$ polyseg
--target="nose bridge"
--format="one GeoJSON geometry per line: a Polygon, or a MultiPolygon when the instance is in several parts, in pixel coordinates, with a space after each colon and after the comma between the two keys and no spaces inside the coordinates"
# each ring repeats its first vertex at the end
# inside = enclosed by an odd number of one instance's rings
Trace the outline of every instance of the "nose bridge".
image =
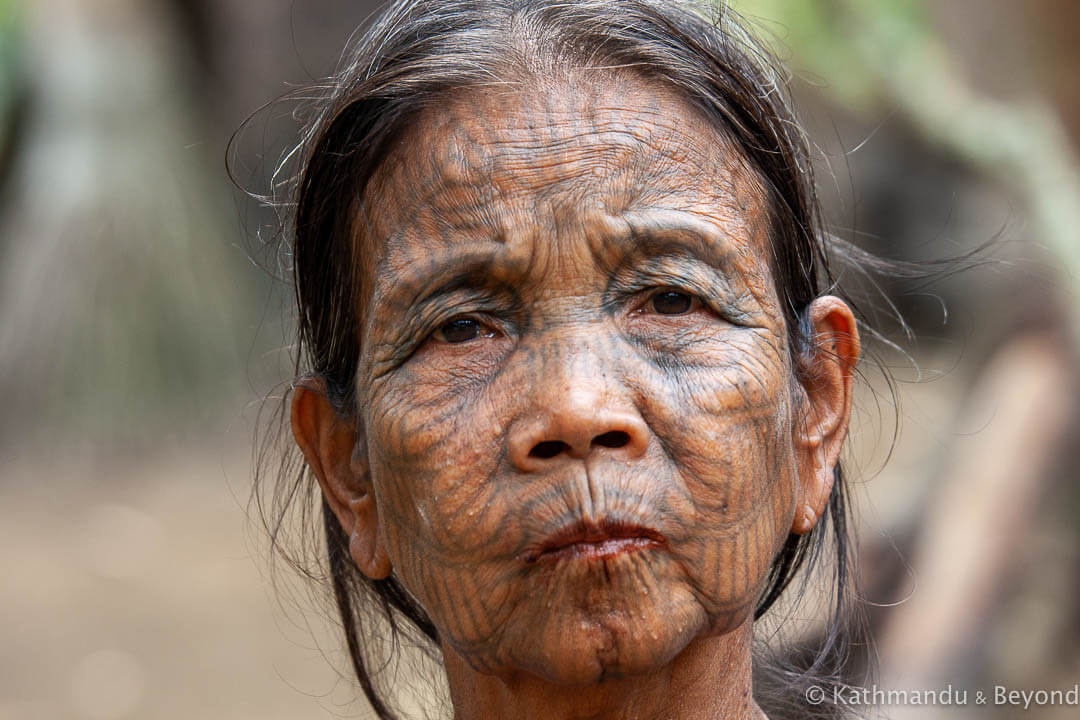
{"type": "Polygon", "coordinates": [[[615,349],[608,343],[605,334],[592,323],[553,328],[546,332],[533,349],[535,375],[527,392],[529,407],[511,431],[509,439],[511,460],[521,469],[529,471],[543,468],[555,460],[565,457],[582,459],[593,453],[610,453],[629,459],[643,454],[648,442],[648,430],[622,380],[615,349]]]}
{"type": "Polygon", "coordinates": [[[590,398],[610,392],[609,384],[616,380],[617,370],[607,349],[603,331],[596,327],[596,323],[582,323],[558,328],[549,332],[547,340],[543,343],[544,353],[543,374],[552,381],[548,391],[561,388],[565,406],[570,407],[588,402],[590,398]]]}
{"type": "Polygon", "coordinates": [[[540,391],[539,404],[548,406],[553,414],[568,413],[577,415],[600,406],[606,395],[609,400],[624,393],[618,392],[620,381],[617,361],[601,322],[592,321],[579,323],[568,323],[548,330],[538,344],[542,358],[535,387],[540,391]]]}

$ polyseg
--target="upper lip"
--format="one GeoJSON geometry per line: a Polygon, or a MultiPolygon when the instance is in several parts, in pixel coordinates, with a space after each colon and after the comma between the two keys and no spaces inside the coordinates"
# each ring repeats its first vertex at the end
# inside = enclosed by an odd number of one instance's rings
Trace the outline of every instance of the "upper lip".
{"type": "Polygon", "coordinates": [[[666,542],[662,534],[651,528],[639,524],[612,519],[603,519],[596,521],[580,520],[569,524],[557,530],[542,540],[539,544],[531,545],[520,556],[526,562],[535,562],[541,555],[559,550],[580,543],[599,543],[607,540],[624,538],[649,540],[661,544],[666,542]]]}

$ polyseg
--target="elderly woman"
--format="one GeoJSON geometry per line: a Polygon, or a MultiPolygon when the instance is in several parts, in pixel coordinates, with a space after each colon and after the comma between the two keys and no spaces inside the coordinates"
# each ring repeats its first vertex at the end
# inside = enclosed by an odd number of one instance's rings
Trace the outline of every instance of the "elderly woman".
{"type": "Polygon", "coordinates": [[[394,4],[365,36],[321,103],[302,150],[292,246],[299,321],[300,363],[291,399],[291,428],[304,459],[297,478],[283,478],[282,497],[296,498],[313,477],[321,491],[330,576],[358,679],[380,718],[394,716],[365,652],[377,616],[426,635],[441,654],[456,718],[763,718],[752,690],[752,627],[823,538],[824,515],[833,521],[844,561],[843,489],[837,461],[846,432],[859,339],[850,305],[822,291],[833,287],[804,146],[761,51],[719,10],[656,0],[412,0],[394,4]]]}

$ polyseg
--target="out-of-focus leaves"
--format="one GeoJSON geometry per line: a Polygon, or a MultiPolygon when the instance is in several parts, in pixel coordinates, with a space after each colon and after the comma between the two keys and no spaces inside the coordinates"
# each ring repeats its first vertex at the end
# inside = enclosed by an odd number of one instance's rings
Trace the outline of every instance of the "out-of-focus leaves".
{"type": "Polygon", "coordinates": [[[4,171],[2,159],[8,155],[8,150],[12,141],[12,118],[19,93],[20,81],[19,45],[20,41],[19,17],[14,4],[14,0],[0,0],[0,174],[4,171]]]}
{"type": "Polygon", "coordinates": [[[853,12],[872,13],[877,26],[870,40],[876,54],[887,57],[895,54],[897,47],[920,43],[929,36],[929,26],[921,3],[913,0],[882,0],[872,3],[831,2],[823,0],[732,0],[730,5],[762,30],[764,38],[773,40],[773,49],[792,64],[795,70],[812,82],[820,83],[846,107],[860,109],[872,102],[879,89],[880,82],[874,67],[865,64],[859,38],[870,34],[867,29],[852,26],[853,12]],[[762,18],[782,18],[782,20],[766,20],[762,18]]]}

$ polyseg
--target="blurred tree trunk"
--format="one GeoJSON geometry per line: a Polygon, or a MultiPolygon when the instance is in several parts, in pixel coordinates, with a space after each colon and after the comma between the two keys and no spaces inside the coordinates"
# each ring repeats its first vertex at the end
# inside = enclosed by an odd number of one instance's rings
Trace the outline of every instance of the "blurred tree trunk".
{"type": "Polygon", "coordinates": [[[6,401],[0,424],[7,440],[24,438],[29,430],[45,428],[54,439],[72,431],[92,442],[142,442],[217,415],[221,400],[239,389],[243,344],[256,302],[247,285],[244,253],[230,244],[226,221],[227,189],[218,169],[209,170],[196,149],[207,141],[183,81],[187,58],[156,3],[124,0],[88,3],[75,0],[37,0],[26,5],[25,72],[32,96],[26,132],[14,159],[0,220],[5,236],[0,274],[0,383],[6,401]]]}

